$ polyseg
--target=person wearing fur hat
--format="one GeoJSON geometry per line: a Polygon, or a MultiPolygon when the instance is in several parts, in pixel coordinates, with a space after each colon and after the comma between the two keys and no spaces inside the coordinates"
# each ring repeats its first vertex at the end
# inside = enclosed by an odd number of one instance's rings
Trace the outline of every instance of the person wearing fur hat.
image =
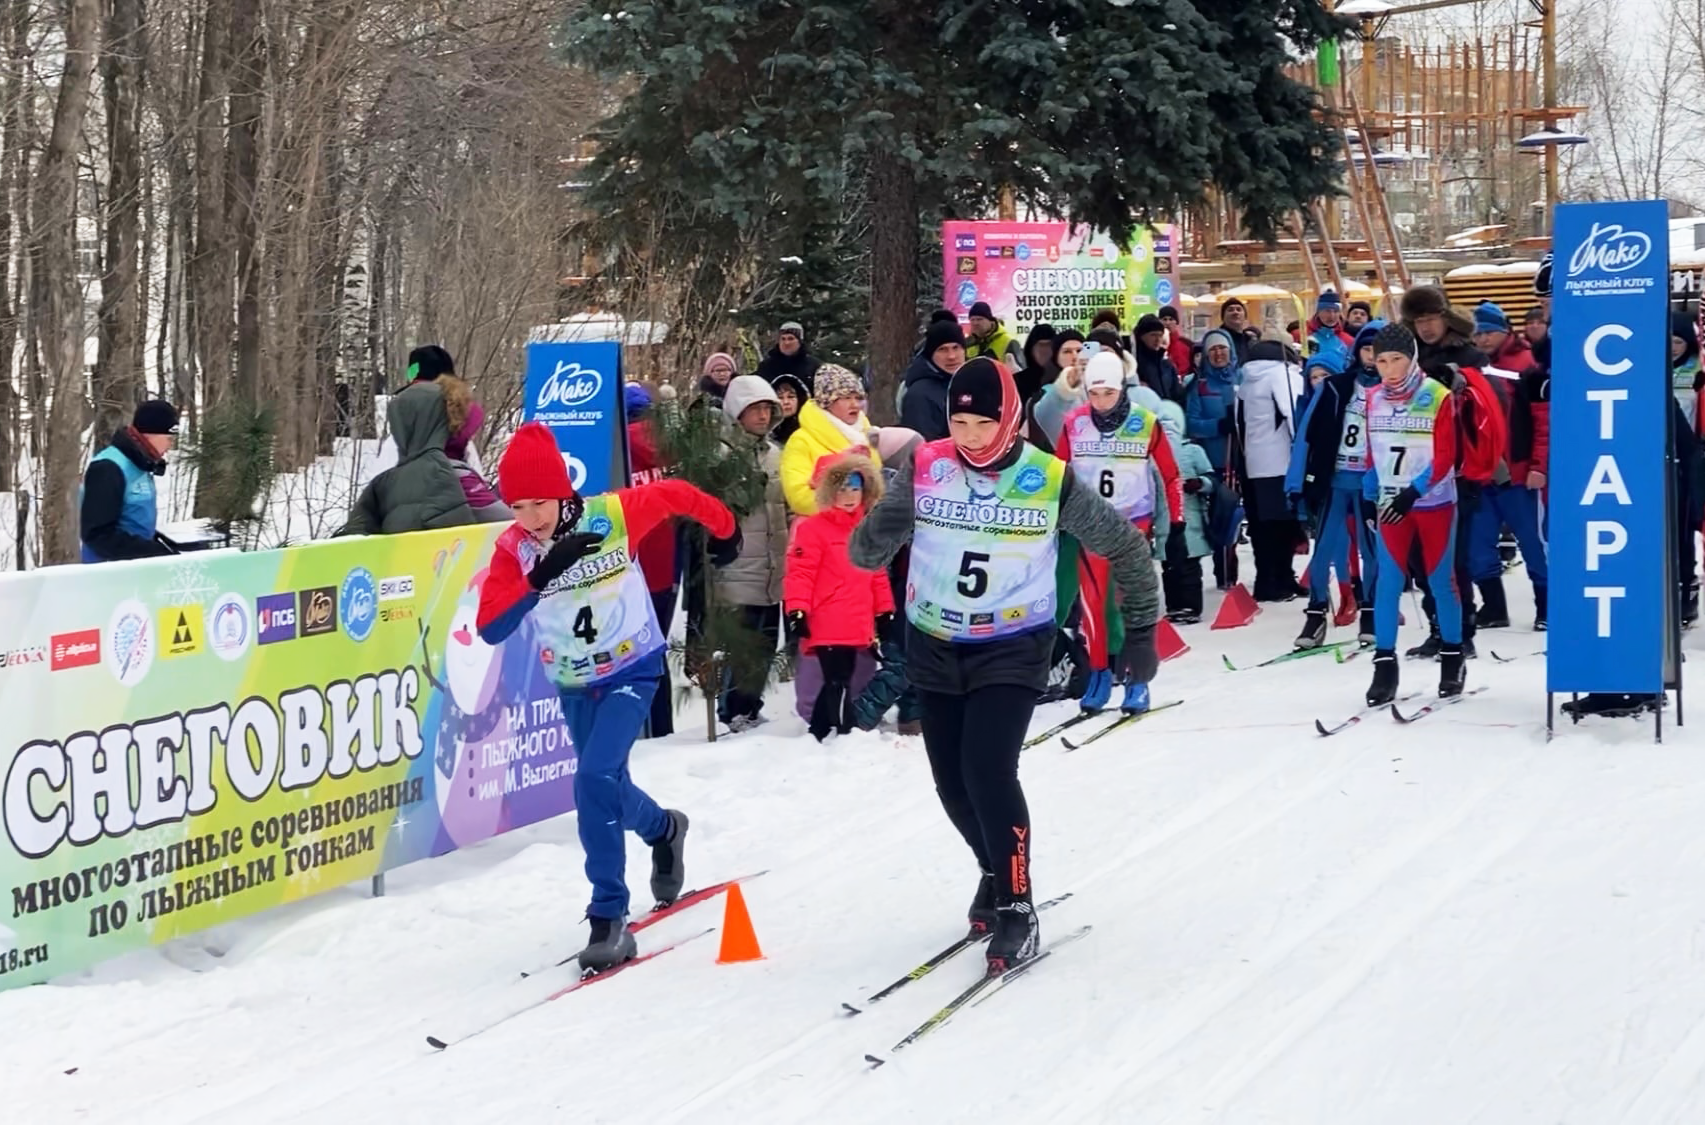
{"type": "MultiPolygon", "coordinates": [[[[1054,449],[1070,466],[1079,484],[1098,493],[1124,515],[1148,541],[1164,549],[1175,513],[1182,513],[1182,493],[1177,462],[1156,412],[1163,400],[1150,396],[1154,411],[1132,403],[1135,387],[1128,393],[1116,355],[1103,351],[1088,363],[1085,378],[1087,401],[1067,415],[1054,449]]],[[[1111,657],[1123,647],[1122,625],[1111,586],[1107,561],[1087,551],[1079,551],[1075,566],[1060,584],[1060,601],[1081,600],[1080,629],[1089,655],[1090,677],[1080,704],[1084,710],[1099,711],[1109,704],[1113,687],[1111,657]]],[[[1140,712],[1148,708],[1148,684],[1126,683],[1121,710],[1140,712]]]]}
{"type": "Polygon", "coordinates": [[[899,409],[900,424],[919,433],[927,440],[938,440],[948,435],[946,391],[949,380],[967,358],[966,337],[957,320],[933,320],[928,327],[922,348],[904,374],[899,409]]]}
{"type": "Polygon", "coordinates": [[[1088,550],[1107,558],[1119,591],[1126,633],[1118,677],[1127,683],[1150,684],[1156,673],[1155,625],[1161,608],[1149,546],[1125,516],[1071,474],[1063,462],[1023,441],[1025,415],[1011,374],[999,364],[979,358],[958,369],[948,387],[951,437],[921,444],[896,474],[889,491],[853,532],[847,551],[855,566],[880,569],[908,542],[912,545],[905,603],[908,674],[921,699],[925,747],[941,803],[978,862],[980,873],[970,912],[971,933],[991,935],[985,953],[990,971],[1002,971],[1036,955],[1039,940],[1030,867],[1034,844],[1028,809],[1017,772],[1019,754],[1038,696],[1047,686],[1055,648],[1056,571],[1061,533],[1072,535],[1088,550]]]}
{"type": "Polygon", "coordinates": [[[804,328],[798,321],[788,321],[779,328],[775,344],[760,363],[755,373],[774,387],[781,376],[791,376],[805,386],[807,398],[814,383],[816,373],[823,363],[807,350],[804,328]]]}
{"type": "Polygon", "coordinates": [[[796,523],[787,550],[787,570],[783,594],[788,633],[799,641],[802,654],[816,656],[824,681],[812,705],[809,732],[820,742],[833,730],[845,735],[855,724],[852,684],[858,653],[891,633],[895,617],[895,601],[886,572],[857,568],[848,557],[847,544],[855,527],[882,496],[882,478],[872,458],[853,450],[824,457],[817,467],[815,486],[818,512],[796,523]]]}
{"type": "Polygon", "coordinates": [[[164,476],[167,456],[175,446],[180,414],[170,402],[152,399],[137,406],[130,425],[114,432],[109,444],[88,463],[79,492],[81,562],[92,563],[155,557],[177,553],[158,533],[155,477],[164,476]]]}
{"type": "Polygon", "coordinates": [[[726,444],[755,458],[765,481],[764,500],[740,519],[742,545],[737,557],[715,573],[714,585],[720,604],[736,609],[745,630],[757,638],[754,649],[768,654],[764,662],[734,660],[729,684],[719,702],[719,719],[737,732],[762,723],[763,692],[780,638],[782,589],[789,531],[789,513],[781,483],[781,447],[771,433],[780,402],[771,386],[756,375],[736,376],[728,385],[722,408],[731,425],[726,444]]]}
{"type": "MultiPolygon", "coordinates": [[[[1328,628],[1329,596],[1333,571],[1337,573],[1340,609],[1330,624],[1342,627],[1360,622],[1359,641],[1365,648],[1375,641],[1374,607],[1366,591],[1373,588],[1378,564],[1373,532],[1361,517],[1365,475],[1370,468],[1365,397],[1379,382],[1378,369],[1370,363],[1330,372],[1318,383],[1298,427],[1285,484],[1287,496],[1316,545],[1308,565],[1309,597],[1303,630],[1294,643],[1298,650],[1324,646],[1328,628]]],[[[1356,338],[1357,355],[1365,349],[1372,360],[1373,344],[1385,322],[1377,321],[1366,324],[1356,338]]],[[[1333,349],[1311,359],[1311,373],[1321,364],[1321,356],[1337,355],[1333,349]]]]}
{"type": "Polygon", "coordinates": [[[577,957],[583,973],[604,971],[636,957],[637,943],[630,929],[624,831],[635,831],[652,851],[651,893],[659,903],[672,903],[683,889],[686,815],[662,807],[632,781],[628,757],[647,717],[667,646],[633,548],[653,529],[678,516],[695,520],[713,536],[713,562],[723,566],[738,556],[740,535],[733,513],[718,500],[681,480],[665,480],[584,498],[576,494],[554,437],[542,423],[530,422],[517,429],[499,464],[499,487],[517,518],[495,543],[475,622],[482,641],[495,647],[531,620],[529,639],[557,690],[578,760],[573,782],[578,826],[592,898],[587,910],[591,938],[577,957]]]}
{"type": "Polygon", "coordinates": [[[795,516],[809,516],[817,511],[813,483],[818,462],[825,456],[852,448],[871,453],[870,437],[873,430],[864,412],[866,398],[864,385],[856,374],[838,365],[826,364],[819,369],[813,398],[800,409],[798,427],[783,448],[780,465],[783,488],[790,509],[795,516]]]}
{"type": "Polygon", "coordinates": [[[1381,383],[1366,394],[1369,468],[1364,477],[1363,520],[1377,521],[1379,556],[1376,581],[1374,674],[1365,698],[1369,708],[1392,704],[1398,691],[1399,671],[1395,649],[1403,587],[1412,560],[1419,560],[1418,580],[1426,581],[1437,597],[1436,628],[1441,636],[1439,696],[1459,696],[1464,688],[1463,610],[1457,599],[1453,577],[1458,520],[1454,510],[1457,491],[1455,410],[1458,397],[1450,388],[1424,374],[1418,363],[1418,341],[1404,325],[1392,324],[1379,331],[1374,344],[1381,383]]]}

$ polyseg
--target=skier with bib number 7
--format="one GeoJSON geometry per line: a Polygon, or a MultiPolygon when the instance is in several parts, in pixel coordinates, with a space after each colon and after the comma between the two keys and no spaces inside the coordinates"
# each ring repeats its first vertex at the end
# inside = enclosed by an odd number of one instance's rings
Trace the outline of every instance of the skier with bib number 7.
{"type": "Polygon", "coordinates": [[[848,554],[858,568],[880,569],[910,540],[910,567],[906,595],[908,677],[920,695],[924,744],[941,803],[978,862],[980,877],[970,911],[971,934],[989,933],[987,968],[999,973],[1036,955],[1039,943],[1029,866],[1034,847],[1028,808],[1017,774],[1018,757],[1038,696],[1046,688],[1053,648],[1059,535],[1065,531],[1108,562],[1118,587],[1127,637],[1118,663],[1124,679],[1147,686],[1158,669],[1154,632],[1161,604],[1149,546],[1127,518],[1069,473],[1064,462],[1021,439],[1025,413],[1010,371],[981,357],[955,371],[947,390],[950,437],[919,446],[898,470],[886,494],[852,533],[848,554]]]}
{"type": "Polygon", "coordinates": [[[489,645],[502,644],[531,614],[541,660],[557,689],[578,759],[573,785],[587,878],[592,885],[589,944],[577,955],[581,969],[590,975],[634,958],[638,944],[629,928],[624,831],[634,831],[653,851],[650,890],[660,905],[672,904],[684,886],[684,845],[689,819],[680,811],[664,809],[630,779],[627,760],[646,720],[662,672],[666,642],[633,549],[651,531],[677,515],[698,521],[712,534],[712,564],[723,566],[739,555],[739,527],[728,507],[685,481],[665,480],[584,498],[575,493],[553,434],[535,421],[517,429],[500,463],[499,487],[516,520],[497,539],[477,618],[478,635],[489,645]]]}

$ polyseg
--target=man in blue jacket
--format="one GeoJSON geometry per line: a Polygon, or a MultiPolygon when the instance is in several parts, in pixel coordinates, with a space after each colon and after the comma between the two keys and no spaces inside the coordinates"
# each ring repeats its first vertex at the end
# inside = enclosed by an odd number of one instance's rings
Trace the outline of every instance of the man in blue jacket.
{"type": "Polygon", "coordinates": [[[1366,472],[1370,469],[1365,416],[1367,391],[1379,383],[1378,370],[1360,363],[1361,345],[1371,344],[1385,322],[1379,319],[1364,326],[1356,338],[1356,350],[1346,371],[1329,375],[1316,386],[1298,430],[1286,479],[1286,490],[1305,525],[1316,528],[1316,547],[1309,564],[1309,599],[1304,628],[1294,643],[1299,650],[1325,644],[1331,571],[1336,568],[1346,603],[1360,607],[1360,643],[1373,644],[1373,607],[1365,592],[1373,588],[1377,559],[1373,534],[1361,517],[1361,496],[1366,472]],[[1359,551],[1363,576],[1355,582],[1347,581],[1351,546],[1359,551]],[[1351,526],[1357,531],[1354,544],[1351,540],[1351,526]]]}
{"type": "Polygon", "coordinates": [[[176,553],[157,534],[156,478],[165,473],[165,458],[175,445],[180,414],[168,401],[150,400],[137,407],[131,425],[116,431],[109,446],[94,457],[86,469],[79,497],[81,558],[86,563],[155,557],[176,553]]]}

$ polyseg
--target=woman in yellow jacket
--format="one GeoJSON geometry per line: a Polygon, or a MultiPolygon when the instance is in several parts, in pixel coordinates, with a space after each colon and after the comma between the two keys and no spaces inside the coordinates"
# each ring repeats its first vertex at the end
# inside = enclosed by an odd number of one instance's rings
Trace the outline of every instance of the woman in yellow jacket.
{"type": "Polygon", "coordinates": [[[812,478],[820,458],[854,447],[876,460],[877,453],[870,441],[873,429],[864,413],[865,392],[860,378],[846,368],[831,364],[820,367],[816,375],[812,400],[804,404],[798,414],[798,429],[789,437],[781,455],[780,470],[785,497],[792,514],[801,517],[813,515],[817,511],[812,478]]]}

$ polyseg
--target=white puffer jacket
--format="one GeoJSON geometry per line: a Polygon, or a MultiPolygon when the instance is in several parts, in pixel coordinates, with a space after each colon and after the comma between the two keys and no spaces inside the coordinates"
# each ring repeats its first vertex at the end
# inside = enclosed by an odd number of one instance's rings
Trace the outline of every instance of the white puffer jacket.
{"type": "Polygon", "coordinates": [[[1241,410],[1245,476],[1250,480],[1285,476],[1288,468],[1303,390],[1301,366],[1285,358],[1282,345],[1264,341],[1252,346],[1249,359],[1244,363],[1237,395],[1241,410]]]}

